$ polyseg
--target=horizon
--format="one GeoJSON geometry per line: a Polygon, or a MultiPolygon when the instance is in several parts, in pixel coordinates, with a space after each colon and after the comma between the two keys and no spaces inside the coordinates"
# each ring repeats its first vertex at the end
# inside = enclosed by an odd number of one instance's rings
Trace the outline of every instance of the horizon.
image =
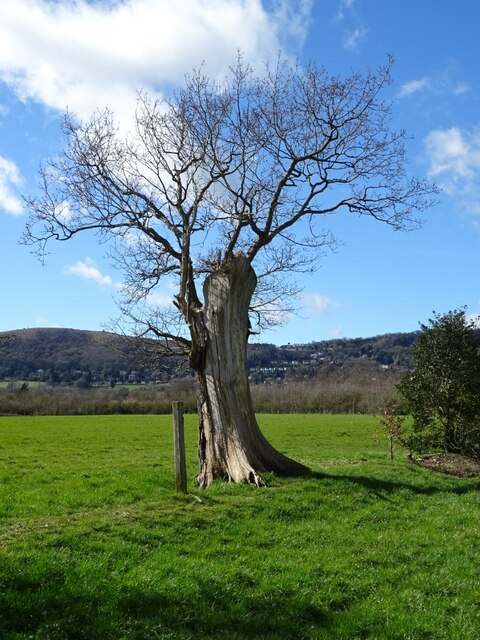
{"type": "MultiPolygon", "coordinates": [[[[392,332],[382,333],[374,335],[349,337],[345,336],[331,338],[317,339],[313,339],[306,342],[299,342],[275,343],[261,340],[255,341],[248,340],[247,345],[272,345],[278,348],[286,346],[306,346],[311,344],[325,342],[362,340],[366,341],[394,335],[407,335],[420,332],[420,329],[412,331],[392,332]]],[[[19,328],[6,330],[0,330],[0,335],[13,334],[25,331],[67,331],[97,333],[105,333],[116,336],[124,335],[110,330],[98,329],[78,329],[74,327],[23,327],[19,328]]],[[[146,338],[149,340],[153,338],[146,338]]]]}
{"type": "MultiPolygon", "coordinates": [[[[424,226],[412,232],[397,232],[375,220],[342,214],[328,220],[328,227],[340,241],[336,250],[320,259],[318,272],[297,278],[303,291],[297,298],[299,313],[289,316],[283,326],[256,335],[252,341],[280,345],[414,332],[433,315],[466,306],[470,318],[480,314],[480,293],[476,278],[480,253],[480,88],[476,65],[480,6],[469,1],[455,5],[430,0],[383,3],[379,0],[326,0],[320,4],[309,0],[281,3],[252,0],[219,0],[211,6],[198,0],[188,0],[173,7],[165,0],[125,0],[107,5],[97,0],[79,0],[73,4],[43,0],[4,0],[0,5],[0,216],[2,269],[0,331],[20,331],[19,326],[102,331],[118,314],[114,299],[122,284],[122,274],[112,268],[95,236],[78,237],[66,243],[51,244],[45,266],[41,265],[27,247],[18,245],[27,214],[22,197],[34,194],[39,164],[62,150],[61,118],[67,108],[85,119],[95,109],[109,105],[123,124],[131,116],[139,86],[159,96],[180,88],[187,73],[203,61],[210,75],[221,77],[240,49],[255,67],[275,58],[279,50],[302,64],[312,60],[323,64],[330,74],[364,73],[386,62],[387,53],[394,56],[393,84],[384,90],[384,98],[392,103],[392,129],[404,129],[412,136],[407,145],[409,174],[425,177],[442,188],[437,205],[424,213],[424,226]]],[[[156,305],[169,305],[172,293],[167,280],[156,292],[156,305]]]]}

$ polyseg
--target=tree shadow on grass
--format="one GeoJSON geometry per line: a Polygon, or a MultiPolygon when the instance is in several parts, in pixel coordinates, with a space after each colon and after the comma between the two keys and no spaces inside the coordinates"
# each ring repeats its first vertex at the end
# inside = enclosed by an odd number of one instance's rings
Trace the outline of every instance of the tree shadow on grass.
{"type": "Polygon", "coordinates": [[[137,585],[128,588],[123,585],[115,594],[111,590],[104,593],[92,592],[81,595],[70,591],[56,578],[57,588],[44,583],[48,576],[44,575],[38,582],[30,580],[10,584],[0,612],[0,637],[4,640],[35,637],[50,640],[143,640],[148,638],[183,639],[199,638],[224,640],[279,639],[285,640],[312,637],[324,637],[333,622],[335,603],[329,603],[328,608],[315,605],[306,598],[291,591],[278,589],[260,593],[248,585],[234,584],[235,580],[203,580],[189,583],[177,592],[154,590],[137,585]]]}
{"type": "Polygon", "coordinates": [[[436,481],[427,479],[428,485],[425,481],[425,475],[418,476],[418,482],[407,482],[399,480],[386,480],[368,476],[352,474],[331,474],[311,470],[310,478],[318,480],[345,481],[362,487],[374,493],[379,497],[383,497],[400,490],[405,490],[417,495],[433,495],[441,493],[449,493],[457,495],[464,495],[472,492],[477,493],[480,488],[480,480],[472,481],[470,480],[469,484],[462,483],[456,484],[440,485],[436,475],[436,481]]]}
{"type": "Polygon", "coordinates": [[[155,593],[148,595],[139,590],[130,593],[123,600],[121,606],[123,611],[128,612],[130,620],[134,620],[137,628],[140,624],[146,633],[149,629],[155,629],[169,638],[205,638],[247,640],[254,638],[295,640],[307,637],[308,630],[317,629],[318,636],[330,627],[333,619],[333,612],[326,608],[320,607],[299,596],[287,591],[279,590],[259,594],[245,590],[240,601],[237,591],[232,593],[230,582],[224,582],[220,593],[218,581],[202,581],[201,595],[193,593],[181,595],[171,594],[167,596],[155,593]]]}

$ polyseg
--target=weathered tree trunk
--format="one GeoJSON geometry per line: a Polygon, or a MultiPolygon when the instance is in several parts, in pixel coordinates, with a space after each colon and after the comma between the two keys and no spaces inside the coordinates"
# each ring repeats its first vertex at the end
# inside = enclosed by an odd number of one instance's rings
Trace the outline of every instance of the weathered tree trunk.
{"type": "Polygon", "coordinates": [[[248,309],[256,283],[256,275],[248,260],[241,254],[236,256],[215,273],[208,277],[204,286],[204,318],[205,338],[203,365],[197,372],[199,427],[199,472],[197,479],[200,486],[206,487],[216,478],[223,478],[233,482],[246,482],[258,485],[264,484],[258,472],[267,471],[288,474],[309,472],[306,467],[292,460],[275,450],[261,433],[254,413],[248,380],[246,351],[249,328],[248,309]]]}

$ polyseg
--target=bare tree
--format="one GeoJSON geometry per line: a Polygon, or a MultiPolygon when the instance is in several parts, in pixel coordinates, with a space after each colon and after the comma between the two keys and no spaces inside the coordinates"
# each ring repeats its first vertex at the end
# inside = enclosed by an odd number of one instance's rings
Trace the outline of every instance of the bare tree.
{"type": "Polygon", "coordinates": [[[391,61],[374,72],[340,79],[313,65],[295,69],[282,59],[259,76],[240,58],[223,82],[213,81],[200,70],[187,77],[184,89],[169,99],[156,99],[140,93],[135,120],[135,135],[122,138],[109,111],[97,112],[87,123],[79,123],[69,114],[64,121],[66,144],[62,157],[49,161],[42,170],[42,194],[27,200],[30,214],[23,241],[36,246],[41,254],[50,239],[65,241],[84,231],[94,231],[101,241],[109,241],[110,255],[121,265],[126,279],[121,310],[144,323],[144,334],[157,337],[158,351],[187,354],[197,378],[199,429],[199,484],[205,488],[216,478],[262,484],[261,471],[292,473],[306,471],[305,467],[276,451],[262,435],[254,414],[247,377],[246,348],[252,322],[267,323],[281,315],[294,288],[291,273],[312,268],[320,253],[336,241],[323,227],[329,216],[342,211],[369,216],[401,230],[415,226],[414,212],[429,206],[434,189],[422,180],[406,178],[404,134],[389,129],[390,107],[379,96],[390,80],[391,61]],[[174,306],[166,313],[153,313],[148,303],[162,278],[175,282],[174,306]]]}

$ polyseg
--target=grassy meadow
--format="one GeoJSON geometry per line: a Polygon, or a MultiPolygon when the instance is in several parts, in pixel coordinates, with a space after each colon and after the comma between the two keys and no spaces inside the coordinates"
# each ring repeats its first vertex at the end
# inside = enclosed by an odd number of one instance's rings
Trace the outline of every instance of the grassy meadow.
{"type": "Polygon", "coordinates": [[[173,442],[170,416],[148,416],[0,417],[0,639],[5,640],[37,640],[272,639],[478,639],[480,635],[480,481],[449,477],[406,463],[403,451],[390,462],[387,442],[375,428],[376,420],[367,416],[291,415],[259,415],[261,427],[275,446],[313,468],[312,477],[287,479],[266,474],[267,487],[261,489],[218,482],[203,493],[195,488],[196,452],[195,416],[185,416],[188,459],[189,495],[174,493],[173,442]]]}

